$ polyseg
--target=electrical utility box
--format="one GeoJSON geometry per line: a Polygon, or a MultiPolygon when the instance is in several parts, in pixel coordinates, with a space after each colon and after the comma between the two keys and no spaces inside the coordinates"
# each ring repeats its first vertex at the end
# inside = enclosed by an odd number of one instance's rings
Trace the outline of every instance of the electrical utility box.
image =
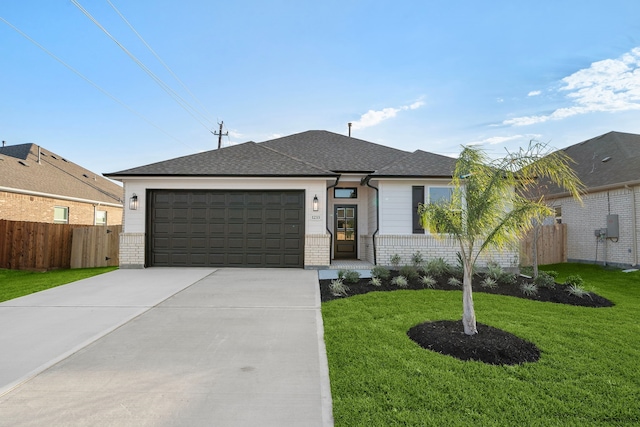
{"type": "Polygon", "coordinates": [[[606,237],[615,239],[619,238],[619,216],[616,214],[608,214],[607,217],[607,227],[606,231],[607,231],[606,237]]]}

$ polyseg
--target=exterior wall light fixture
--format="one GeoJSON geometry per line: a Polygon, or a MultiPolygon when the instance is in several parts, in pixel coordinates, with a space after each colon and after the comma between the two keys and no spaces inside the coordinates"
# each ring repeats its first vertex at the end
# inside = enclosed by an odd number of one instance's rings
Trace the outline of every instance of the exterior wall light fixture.
{"type": "Polygon", "coordinates": [[[138,196],[134,193],[131,197],[129,201],[129,209],[132,210],[137,210],[138,208],[138,196]]]}
{"type": "Polygon", "coordinates": [[[315,195],[313,199],[313,211],[318,211],[319,209],[319,201],[317,195],[315,195]]]}

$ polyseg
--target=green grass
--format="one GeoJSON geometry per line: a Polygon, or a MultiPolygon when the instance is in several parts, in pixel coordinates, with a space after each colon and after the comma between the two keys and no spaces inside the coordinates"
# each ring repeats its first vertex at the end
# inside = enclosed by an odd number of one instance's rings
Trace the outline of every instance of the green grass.
{"type": "Polygon", "coordinates": [[[8,270],[0,269],[0,302],[5,301],[65,284],[104,273],[118,269],[115,267],[101,267],[99,268],[73,269],[65,270],[54,270],[46,272],[38,272],[15,270],[8,270]]]}
{"type": "Polygon", "coordinates": [[[595,309],[541,302],[476,292],[474,298],[478,321],[513,333],[536,344],[543,351],[539,362],[515,366],[494,366],[476,362],[465,362],[421,348],[407,337],[406,332],[412,326],[429,320],[460,319],[462,314],[461,291],[439,291],[435,290],[378,292],[323,303],[322,308],[329,365],[335,423],[336,427],[367,426],[628,426],[640,424],[640,272],[624,273],[581,264],[563,264],[542,267],[560,272],[558,283],[571,274],[581,274],[587,290],[593,290],[616,303],[615,307],[595,309]]]}

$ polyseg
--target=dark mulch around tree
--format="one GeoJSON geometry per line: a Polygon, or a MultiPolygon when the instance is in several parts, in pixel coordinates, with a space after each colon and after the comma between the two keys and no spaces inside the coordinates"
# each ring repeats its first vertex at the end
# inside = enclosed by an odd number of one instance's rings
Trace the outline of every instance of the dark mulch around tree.
{"type": "MultiPolygon", "coordinates": [[[[541,353],[535,345],[504,331],[477,323],[478,335],[465,335],[461,321],[438,321],[419,324],[410,329],[408,333],[409,337],[424,348],[464,360],[474,360],[497,365],[511,365],[537,361],[541,353]]],[[[527,295],[522,291],[521,285],[533,282],[531,278],[518,276],[514,283],[500,283],[494,288],[489,288],[479,285],[485,276],[481,272],[473,277],[473,291],[503,295],[540,301],[596,308],[614,306],[611,301],[591,292],[581,297],[568,293],[568,285],[556,284],[554,288],[540,287],[535,295],[527,295]]],[[[331,280],[320,280],[320,294],[323,302],[371,292],[401,290],[398,286],[391,284],[392,278],[398,276],[398,271],[391,271],[391,276],[383,282],[381,286],[373,286],[370,279],[361,279],[356,283],[346,283],[349,289],[347,295],[335,296],[330,290],[331,280]]],[[[437,277],[433,290],[461,290],[461,286],[450,285],[448,281],[450,274],[437,277]]],[[[401,289],[416,290],[426,289],[418,277],[408,281],[408,286],[401,289]]]]}
{"type": "Polygon", "coordinates": [[[410,338],[423,348],[443,354],[452,356],[465,361],[473,360],[495,365],[514,365],[529,362],[536,362],[540,356],[540,350],[533,344],[505,331],[482,324],[477,322],[478,334],[469,336],[464,333],[462,321],[451,321],[444,320],[440,321],[422,323],[411,328],[407,333],[410,338]]]}

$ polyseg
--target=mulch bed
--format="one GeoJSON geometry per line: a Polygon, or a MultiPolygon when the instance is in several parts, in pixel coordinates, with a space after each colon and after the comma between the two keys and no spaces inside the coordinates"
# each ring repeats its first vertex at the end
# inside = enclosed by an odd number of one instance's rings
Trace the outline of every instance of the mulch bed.
{"type": "MultiPolygon", "coordinates": [[[[477,323],[478,334],[472,336],[464,334],[461,321],[435,321],[422,323],[411,328],[407,333],[410,338],[423,348],[447,355],[466,361],[473,360],[495,365],[512,365],[538,361],[541,351],[533,344],[505,331],[485,325],[477,323]]],[[[520,276],[514,284],[500,284],[495,288],[481,287],[480,282],[484,279],[484,274],[475,274],[473,281],[473,293],[480,292],[504,295],[540,301],[596,308],[613,306],[612,302],[594,293],[590,293],[581,297],[569,293],[566,285],[558,284],[553,289],[539,287],[536,295],[525,295],[519,287],[524,283],[531,283],[532,279],[520,276]]],[[[389,279],[383,281],[382,286],[377,287],[371,284],[369,278],[361,279],[356,283],[348,284],[349,290],[347,296],[335,296],[329,291],[330,280],[320,280],[320,294],[323,302],[371,292],[398,291],[398,286],[391,284],[391,279],[399,274],[393,270],[389,279]]],[[[433,289],[440,290],[461,290],[461,286],[448,285],[448,275],[436,278],[437,282],[433,289]]],[[[413,290],[426,289],[418,279],[410,280],[406,289],[413,290]]]]}

